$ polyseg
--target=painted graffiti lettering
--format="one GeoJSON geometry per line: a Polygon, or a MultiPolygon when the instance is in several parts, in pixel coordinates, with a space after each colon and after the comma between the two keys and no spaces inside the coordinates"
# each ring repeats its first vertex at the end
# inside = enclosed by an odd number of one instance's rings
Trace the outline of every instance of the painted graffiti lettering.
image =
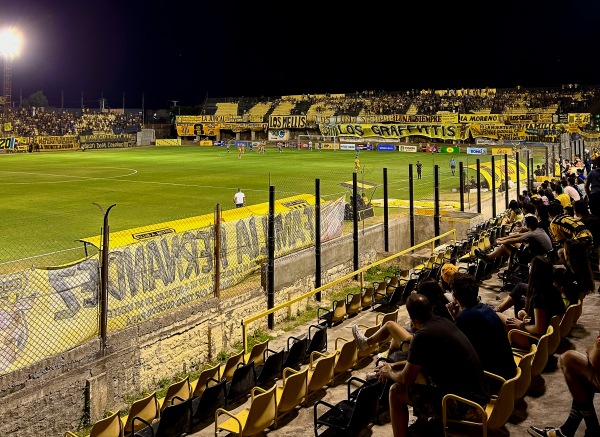
{"type": "Polygon", "coordinates": [[[53,290],[62,300],[66,308],[55,312],[54,315],[55,320],[61,320],[73,317],[82,307],[89,308],[97,307],[98,303],[99,279],[98,261],[94,260],[87,260],[83,262],[63,269],[52,270],[48,271],[48,275],[49,283],[53,290]],[[89,294],[80,304],[78,297],[80,293],[89,294]]]}

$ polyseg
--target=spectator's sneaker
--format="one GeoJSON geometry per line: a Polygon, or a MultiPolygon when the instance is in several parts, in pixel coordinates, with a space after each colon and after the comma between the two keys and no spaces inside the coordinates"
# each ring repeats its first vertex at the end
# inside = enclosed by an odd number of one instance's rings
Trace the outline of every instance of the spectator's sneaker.
{"type": "Polygon", "coordinates": [[[530,426],[528,432],[531,436],[538,437],[565,437],[563,433],[561,432],[560,428],[550,427],[541,428],[530,426]]]}
{"type": "Polygon", "coordinates": [[[482,250],[477,248],[474,251],[475,256],[480,259],[487,262],[488,260],[487,256],[482,250]]]}
{"type": "Polygon", "coordinates": [[[352,331],[355,338],[357,342],[358,348],[358,349],[362,351],[368,349],[369,347],[367,340],[367,337],[360,333],[357,325],[353,325],[352,327],[352,331]]]}

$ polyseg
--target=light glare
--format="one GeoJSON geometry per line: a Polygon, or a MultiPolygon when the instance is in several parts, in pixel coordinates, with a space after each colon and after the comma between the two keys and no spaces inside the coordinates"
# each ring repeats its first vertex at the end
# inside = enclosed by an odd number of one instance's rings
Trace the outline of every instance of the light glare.
{"type": "Polygon", "coordinates": [[[8,29],[0,32],[0,53],[6,56],[14,56],[18,54],[21,46],[21,38],[18,32],[13,29],[8,29]]]}

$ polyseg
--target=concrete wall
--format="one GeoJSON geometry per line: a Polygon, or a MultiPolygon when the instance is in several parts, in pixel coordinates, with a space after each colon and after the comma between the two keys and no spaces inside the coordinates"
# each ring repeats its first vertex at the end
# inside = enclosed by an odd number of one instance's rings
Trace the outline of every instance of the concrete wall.
{"type": "MultiPolygon", "coordinates": [[[[107,409],[116,410],[126,407],[125,399],[156,388],[161,379],[171,379],[174,375],[199,369],[205,364],[216,359],[219,352],[229,350],[242,340],[241,320],[267,309],[266,298],[259,281],[251,281],[243,292],[229,299],[210,298],[190,305],[165,316],[110,335],[105,352],[101,354],[99,340],[93,340],[63,354],[48,359],[22,370],[0,377],[0,418],[0,435],[53,436],[63,435],[65,431],[77,429],[88,417],[95,422],[107,409]]],[[[275,264],[275,304],[282,303],[314,289],[314,247],[277,260],[275,264]]],[[[359,230],[359,258],[361,266],[410,247],[409,217],[391,221],[389,225],[389,252],[384,252],[383,224],[359,230]]],[[[324,244],[322,248],[322,284],[353,271],[353,235],[346,235],[338,239],[324,244]]],[[[441,232],[455,226],[459,230],[458,239],[464,238],[467,229],[483,218],[480,214],[466,220],[441,220],[441,232]]],[[[433,217],[418,217],[415,221],[415,239],[417,243],[433,236],[433,217]]],[[[289,310],[279,311],[275,316],[275,323],[305,309],[309,299],[294,304],[289,310]]],[[[266,329],[266,318],[251,325],[249,333],[258,327],[266,329]]]]}

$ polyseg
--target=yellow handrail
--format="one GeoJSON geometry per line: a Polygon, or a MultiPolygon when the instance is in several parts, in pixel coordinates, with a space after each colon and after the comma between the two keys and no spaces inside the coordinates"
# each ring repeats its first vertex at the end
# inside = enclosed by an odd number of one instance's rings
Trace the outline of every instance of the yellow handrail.
{"type": "Polygon", "coordinates": [[[247,336],[246,331],[249,324],[257,320],[270,314],[290,306],[297,302],[310,297],[319,292],[349,279],[359,274],[361,287],[363,283],[363,273],[371,268],[393,260],[414,250],[426,245],[431,244],[433,253],[435,246],[435,242],[446,236],[453,235],[454,244],[456,244],[456,229],[451,230],[422,242],[383,259],[370,264],[343,276],[333,281],[319,287],[309,292],[290,300],[275,306],[270,309],[262,311],[255,315],[241,321],[244,353],[247,353],[247,336]]]}

